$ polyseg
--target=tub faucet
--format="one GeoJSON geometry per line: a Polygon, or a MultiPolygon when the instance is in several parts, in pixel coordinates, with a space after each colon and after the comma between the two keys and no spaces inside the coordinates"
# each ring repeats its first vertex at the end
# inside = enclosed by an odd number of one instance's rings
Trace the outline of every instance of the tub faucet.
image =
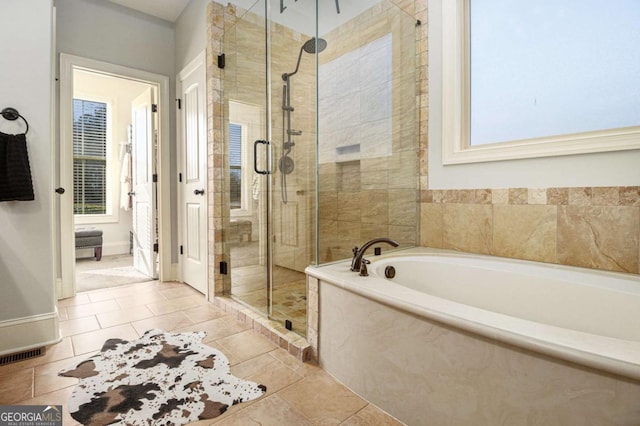
{"type": "Polygon", "coordinates": [[[373,245],[380,243],[385,243],[389,244],[394,247],[398,247],[400,245],[397,241],[387,238],[375,238],[363,244],[362,248],[354,247],[352,251],[354,256],[353,257],[350,270],[356,272],[360,272],[361,269],[363,256],[367,249],[373,245]]]}

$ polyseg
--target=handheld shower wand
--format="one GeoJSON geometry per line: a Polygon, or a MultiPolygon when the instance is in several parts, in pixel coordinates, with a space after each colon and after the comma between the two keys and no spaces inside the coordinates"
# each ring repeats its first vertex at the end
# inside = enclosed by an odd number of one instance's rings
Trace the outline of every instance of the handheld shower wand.
{"type": "Polygon", "coordinates": [[[291,127],[291,113],[295,110],[291,103],[291,77],[298,72],[302,56],[303,51],[311,54],[320,53],[327,47],[327,43],[325,39],[313,37],[305,42],[300,49],[295,69],[290,73],[283,73],[282,78],[284,82],[282,107],[283,113],[283,153],[278,163],[278,166],[281,173],[281,199],[285,205],[288,201],[286,175],[292,173],[294,169],[294,161],[289,155],[295,144],[291,136],[301,136],[302,130],[293,130],[291,127]]]}

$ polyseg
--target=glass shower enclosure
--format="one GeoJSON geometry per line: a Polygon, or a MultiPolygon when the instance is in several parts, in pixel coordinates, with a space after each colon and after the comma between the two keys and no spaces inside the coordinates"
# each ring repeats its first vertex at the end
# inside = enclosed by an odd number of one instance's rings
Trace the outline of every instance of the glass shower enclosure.
{"type": "Polygon", "coordinates": [[[336,1],[256,0],[242,8],[239,4],[226,6],[222,48],[225,58],[223,81],[225,176],[224,254],[228,260],[231,279],[231,296],[301,335],[306,334],[306,267],[350,257],[352,247],[372,238],[385,236],[399,240],[403,246],[416,245],[418,176],[415,53],[415,21],[410,13],[388,0],[336,1]]]}

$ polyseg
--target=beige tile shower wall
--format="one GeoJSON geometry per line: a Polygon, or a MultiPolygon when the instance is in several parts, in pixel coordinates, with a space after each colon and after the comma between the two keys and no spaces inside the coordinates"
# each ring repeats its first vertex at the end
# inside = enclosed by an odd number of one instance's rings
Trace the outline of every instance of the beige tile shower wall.
{"type": "Polygon", "coordinates": [[[506,257],[640,274],[640,187],[528,188],[485,189],[467,190],[429,190],[427,165],[428,123],[427,0],[416,0],[416,17],[422,21],[418,66],[420,77],[420,172],[421,194],[420,245],[506,257]]]}
{"type": "Polygon", "coordinates": [[[223,241],[223,235],[224,212],[223,205],[224,181],[222,170],[224,158],[222,124],[223,126],[222,74],[216,63],[217,55],[221,53],[225,11],[221,4],[214,2],[210,2],[207,7],[207,98],[208,150],[207,154],[208,162],[208,220],[207,235],[208,241],[209,295],[221,295],[227,290],[230,284],[228,277],[220,274],[218,266],[225,259],[223,241]]]}
{"type": "MultiPolygon", "coordinates": [[[[391,155],[372,158],[363,158],[353,161],[319,164],[319,233],[320,263],[350,257],[352,247],[372,238],[386,236],[399,240],[404,245],[417,245],[417,214],[418,200],[417,193],[419,170],[418,155],[416,147],[418,115],[417,100],[416,47],[420,32],[415,30],[414,1],[383,1],[324,36],[328,43],[327,50],[320,55],[320,65],[330,62],[371,42],[391,33],[392,45],[391,73],[392,77],[391,102],[391,155]]],[[[336,102],[337,111],[319,111],[320,116],[330,113],[338,119],[349,116],[348,111],[340,111],[341,104],[336,102]]],[[[359,63],[340,72],[358,72],[359,63]]],[[[322,126],[320,130],[320,145],[324,144],[322,126]]],[[[369,98],[360,102],[372,102],[369,98]]]]}

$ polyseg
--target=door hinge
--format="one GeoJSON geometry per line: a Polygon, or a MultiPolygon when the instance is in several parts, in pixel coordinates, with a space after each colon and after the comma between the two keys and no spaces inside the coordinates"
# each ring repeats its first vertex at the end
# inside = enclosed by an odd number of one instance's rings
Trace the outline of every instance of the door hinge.
{"type": "Polygon", "coordinates": [[[177,105],[178,109],[181,109],[181,100],[182,99],[178,98],[175,100],[177,101],[177,105]]]}
{"type": "Polygon", "coordinates": [[[152,104],[151,107],[151,109],[153,113],[157,113],[158,109],[158,105],[156,104],[152,104]]]}
{"type": "Polygon", "coordinates": [[[160,252],[159,251],[159,245],[158,243],[154,243],[153,247],[153,251],[156,253],[160,252]]]}
{"type": "Polygon", "coordinates": [[[179,249],[180,253],[180,255],[183,255],[183,245],[180,245],[179,249]]]}
{"type": "Polygon", "coordinates": [[[219,54],[217,58],[217,64],[218,68],[223,69],[225,68],[225,62],[226,64],[225,58],[225,54],[223,53],[221,54],[219,54]]]}
{"type": "Polygon", "coordinates": [[[219,263],[220,273],[222,275],[227,275],[228,273],[228,265],[226,261],[222,261],[219,263]]]}
{"type": "Polygon", "coordinates": [[[182,173],[179,173],[179,182],[182,182],[182,173]]]}
{"type": "Polygon", "coordinates": [[[152,177],[152,182],[157,183],[158,179],[158,174],[153,174],[152,177]]]}

